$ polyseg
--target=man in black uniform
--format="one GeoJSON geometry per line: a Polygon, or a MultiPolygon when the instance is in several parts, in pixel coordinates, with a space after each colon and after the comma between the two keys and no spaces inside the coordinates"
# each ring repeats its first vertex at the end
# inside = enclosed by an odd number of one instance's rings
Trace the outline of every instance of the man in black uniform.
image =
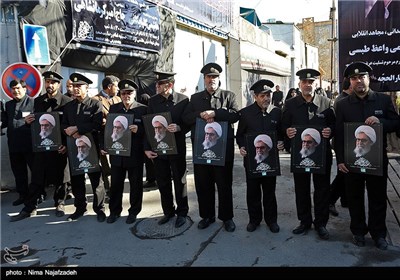
{"type": "MultiPolygon", "coordinates": [[[[282,123],[283,132],[291,139],[295,136],[297,131],[294,126],[299,125],[303,125],[307,126],[311,125],[322,126],[322,137],[329,139],[332,135],[335,124],[335,115],[329,98],[315,94],[315,86],[314,82],[320,74],[317,70],[311,69],[301,69],[295,74],[299,76],[299,86],[301,94],[288,100],[285,105],[283,112],[282,123]]],[[[311,227],[312,222],[318,234],[321,239],[329,239],[329,232],[325,229],[329,218],[330,173],[332,162],[332,153],[330,148],[326,146],[326,153],[325,170],[324,174],[297,173],[293,173],[295,186],[295,190],[297,214],[300,223],[293,231],[294,234],[302,234],[307,232],[311,227]],[[311,176],[313,177],[314,189],[314,210],[315,216],[313,221],[311,208],[312,209],[310,188],[311,176]]]]}
{"type": "MultiPolygon", "coordinates": [[[[100,100],[91,99],[88,95],[88,88],[92,81],[81,74],[77,73],[72,73],[70,78],[74,86],[74,93],[75,99],[66,105],[64,111],[64,115],[62,121],[62,127],[67,136],[76,139],[87,133],[91,133],[93,137],[96,151],[99,151],[99,143],[98,134],[102,127],[102,104],[100,100]]],[[[86,189],[85,182],[85,174],[79,174],[71,177],[72,191],[75,198],[74,205],[76,209],[74,213],[68,217],[68,220],[75,220],[82,216],[86,211],[87,203],[85,193],[86,189]]],[[[97,213],[97,220],[101,222],[105,221],[104,205],[105,193],[104,184],[100,182],[101,172],[88,173],[94,195],[93,206],[94,213],[97,213]]]]}
{"type": "Polygon", "coordinates": [[[7,133],[10,164],[15,180],[16,190],[19,194],[19,198],[13,202],[14,207],[23,203],[28,194],[28,167],[32,171],[33,160],[31,130],[30,126],[25,123],[25,117],[29,114],[33,112],[34,100],[26,94],[27,92],[25,80],[13,80],[9,83],[9,87],[13,95],[13,99],[5,103],[5,109],[1,114],[1,128],[7,128],[7,133]]]}
{"type": "MultiPolygon", "coordinates": [[[[67,162],[66,146],[60,145],[57,151],[44,151],[35,153],[32,174],[32,181],[29,187],[29,196],[25,201],[25,206],[17,216],[12,217],[12,221],[17,221],[30,216],[31,212],[37,208],[37,201],[42,193],[44,188],[51,185],[55,187],[54,194],[54,204],[56,208],[56,216],[61,217],[65,214],[64,211],[65,200],[67,195],[66,186],[63,182],[64,172],[67,162]]],[[[47,71],[42,74],[43,78],[44,76],[46,93],[34,99],[34,113],[49,112],[58,112],[61,120],[63,115],[64,105],[73,100],[69,97],[60,93],[62,76],[55,72],[47,71]]],[[[26,117],[26,123],[31,124],[35,119],[35,115],[31,114],[26,117]]],[[[54,117],[48,114],[47,118],[54,123],[54,117]]],[[[41,118],[43,122],[43,117],[47,114],[43,114],[41,118]]],[[[65,135],[63,141],[65,144],[65,135]]]]}
{"type": "Polygon", "coordinates": [[[177,217],[175,224],[176,229],[186,223],[186,218],[189,208],[188,203],[186,173],[187,175],[186,162],[186,147],[185,134],[189,131],[189,127],[184,124],[182,119],[183,113],[189,102],[188,97],[180,93],[175,92],[173,88],[174,84],[174,77],[175,73],[155,71],[156,77],[156,90],[157,94],[150,98],[148,104],[148,114],[160,113],[170,111],[173,122],[168,125],[167,130],[175,135],[178,155],[157,155],[151,148],[147,140],[145,143],[145,151],[146,155],[149,159],[153,159],[156,171],[156,179],[161,197],[161,202],[164,215],[157,223],[161,225],[167,223],[176,213],[177,217]],[[171,178],[174,182],[174,186],[176,205],[176,210],[173,201],[172,185],[171,178]]]}
{"type": "Polygon", "coordinates": [[[221,66],[215,63],[208,63],[200,70],[204,76],[205,90],[192,95],[190,102],[185,111],[184,116],[184,122],[191,126],[191,138],[193,143],[196,136],[195,131],[196,118],[201,118],[209,123],[215,121],[228,121],[228,129],[225,166],[214,166],[202,164],[194,164],[194,172],[196,192],[198,197],[199,209],[201,220],[198,225],[199,230],[207,228],[210,224],[215,222],[215,185],[217,185],[219,203],[218,212],[218,218],[224,222],[224,226],[227,231],[233,232],[236,227],[232,219],[234,215],[233,210],[232,183],[232,177],[234,157],[234,123],[238,121],[239,117],[239,110],[235,95],[232,91],[223,90],[219,87],[220,83],[219,77],[222,70],[221,66]]]}
{"type": "MultiPolygon", "coordinates": [[[[143,189],[143,178],[144,149],[143,145],[144,129],[142,117],[147,111],[147,107],[135,101],[135,98],[138,86],[133,80],[121,80],[118,84],[120,91],[121,102],[110,106],[109,113],[134,114],[134,124],[128,124],[128,130],[124,133],[131,133],[131,152],[130,156],[110,155],[111,171],[111,180],[110,199],[109,204],[110,214],[107,219],[107,223],[114,223],[118,218],[122,211],[122,202],[125,178],[127,171],[130,185],[130,192],[129,201],[130,203],[129,214],[126,220],[127,225],[135,222],[138,215],[142,209],[143,189]]],[[[105,154],[104,150],[100,151],[105,154]]]]}
{"type": "MultiPolygon", "coordinates": [[[[277,204],[275,192],[276,188],[276,176],[268,176],[256,178],[249,178],[247,170],[249,167],[245,157],[248,156],[245,146],[245,134],[254,134],[265,133],[268,131],[277,131],[279,143],[277,149],[283,149],[283,137],[281,131],[281,109],[277,107],[271,106],[271,88],[275,85],[272,81],[263,79],[256,82],[249,90],[253,90],[255,102],[239,111],[240,117],[236,137],[236,141],[240,149],[240,153],[244,158],[244,166],[246,169],[246,177],[247,189],[246,189],[249,220],[247,227],[247,231],[252,232],[258,227],[263,217],[271,232],[276,233],[280,230],[277,220],[277,204]]],[[[268,139],[273,141],[266,135],[269,138],[260,137],[255,139],[256,152],[258,147],[267,146],[268,139]],[[260,144],[266,144],[264,145],[257,146],[260,144]]],[[[270,143],[270,149],[274,143],[270,143]]]]}
{"type": "Polygon", "coordinates": [[[388,160],[386,150],[387,143],[386,138],[386,134],[397,130],[400,126],[400,119],[391,100],[390,96],[372,91],[369,86],[370,82],[369,73],[373,70],[370,66],[363,62],[354,62],[346,67],[343,76],[349,78],[353,89],[353,94],[339,101],[336,106],[336,126],[335,149],[339,171],[347,174],[345,178],[346,196],[348,203],[351,219],[350,228],[353,235],[353,242],[358,246],[365,246],[365,235],[369,232],[372,238],[375,242],[376,247],[382,250],[386,250],[388,245],[386,239],[387,232],[386,223],[387,195],[388,160]],[[371,175],[359,173],[350,173],[344,162],[344,122],[363,122],[367,125],[372,125],[378,123],[383,124],[383,147],[381,152],[383,159],[383,176],[371,175]],[[368,193],[368,224],[366,221],[365,206],[364,199],[365,187],[368,193]]]}

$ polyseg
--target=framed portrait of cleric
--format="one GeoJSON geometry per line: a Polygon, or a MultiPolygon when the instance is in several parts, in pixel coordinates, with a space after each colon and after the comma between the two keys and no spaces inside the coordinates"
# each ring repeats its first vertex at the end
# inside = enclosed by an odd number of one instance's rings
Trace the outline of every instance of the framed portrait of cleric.
{"type": "Polygon", "coordinates": [[[123,114],[109,113],[107,117],[104,136],[104,143],[106,151],[111,155],[130,156],[131,148],[131,136],[132,134],[128,126],[133,123],[134,115],[132,114],[123,114]]]}
{"type": "Polygon", "coordinates": [[[276,176],[280,175],[280,171],[279,154],[278,150],[276,146],[277,140],[275,131],[266,131],[268,132],[257,134],[249,134],[245,135],[247,156],[246,155],[247,166],[246,170],[248,176],[254,178],[268,176],[276,176]]]}
{"type": "Polygon", "coordinates": [[[31,126],[32,134],[32,144],[33,152],[57,151],[60,145],[62,145],[61,134],[59,113],[55,112],[46,112],[44,113],[35,113],[35,119],[31,126]]]}
{"type": "Polygon", "coordinates": [[[176,144],[175,135],[167,130],[168,125],[172,123],[172,118],[170,112],[165,112],[161,113],[153,114],[148,114],[143,116],[143,121],[145,128],[147,139],[150,144],[153,151],[160,155],[172,155],[177,154],[177,149],[176,144]]]}
{"type": "Polygon", "coordinates": [[[344,158],[346,166],[350,172],[383,176],[383,145],[382,141],[383,137],[383,133],[382,124],[367,125],[364,123],[344,123],[344,158]]]}
{"type": "Polygon", "coordinates": [[[100,171],[99,161],[95,143],[91,134],[87,133],[88,134],[82,135],[78,138],[68,137],[67,138],[68,160],[69,159],[71,175],[77,175],[87,173],[96,172],[100,171]]]}
{"type": "Polygon", "coordinates": [[[228,123],[226,122],[216,122],[206,123],[203,119],[197,118],[196,120],[195,135],[193,151],[193,162],[196,164],[201,164],[223,166],[225,165],[227,135],[228,123]]]}
{"type": "Polygon", "coordinates": [[[292,140],[291,149],[291,172],[296,173],[312,173],[323,174],[325,173],[326,155],[327,143],[327,139],[323,137],[321,133],[322,129],[322,126],[295,126],[297,131],[295,136],[292,140]]]}

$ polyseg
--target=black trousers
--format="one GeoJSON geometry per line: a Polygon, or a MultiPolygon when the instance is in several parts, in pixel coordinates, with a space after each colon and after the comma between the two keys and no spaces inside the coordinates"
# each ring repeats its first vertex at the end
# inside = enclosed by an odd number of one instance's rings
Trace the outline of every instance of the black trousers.
{"type": "Polygon", "coordinates": [[[139,166],[135,167],[123,167],[111,165],[111,180],[110,199],[109,204],[110,214],[119,215],[123,209],[122,204],[124,188],[124,182],[126,177],[126,173],[128,173],[129,185],[129,195],[130,207],[128,211],[130,215],[138,215],[142,209],[143,191],[143,163],[139,166]]]}
{"type": "Polygon", "coordinates": [[[296,173],[293,173],[294,178],[296,202],[297,216],[301,223],[308,226],[314,223],[315,227],[326,226],[329,218],[329,208],[330,186],[330,173],[324,174],[296,173]],[[311,190],[311,176],[313,177],[314,193],[313,197],[314,207],[314,213],[315,217],[313,222],[312,215],[311,190]]]}
{"type": "MultiPolygon", "coordinates": [[[[74,203],[75,208],[76,206],[76,211],[81,212],[85,212],[86,210],[87,202],[86,197],[86,193],[85,174],[79,174],[71,177],[72,192],[75,198],[74,203]]],[[[94,198],[93,199],[93,209],[95,213],[99,213],[100,211],[104,211],[104,207],[105,193],[104,185],[100,182],[101,172],[88,173],[88,175],[90,180],[94,198]]]]}
{"type": "Polygon", "coordinates": [[[347,201],[345,193],[345,178],[346,174],[338,170],[335,178],[332,182],[330,188],[330,195],[329,204],[330,204],[334,205],[340,197],[341,203],[343,205],[347,205],[347,201]]]}
{"type": "Polygon", "coordinates": [[[156,178],[155,173],[153,160],[148,158],[149,157],[145,156],[145,161],[146,177],[146,181],[148,182],[152,182],[156,181],[156,178]]]}
{"type": "Polygon", "coordinates": [[[387,234],[386,222],[387,200],[387,162],[386,165],[384,163],[384,176],[364,175],[366,174],[349,173],[346,177],[346,192],[351,220],[350,227],[351,232],[355,235],[364,235],[369,232],[372,238],[375,239],[381,237],[385,238],[387,234]],[[368,223],[366,223],[365,204],[365,187],[367,191],[368,201],[368,223]]]}
{"type": "Polygon", "coordinates": [[[9,152],[9,156],[11,168],[14,176],[16,186],[16,190],[19,194],[20,197],[26,197],[28,194],[29,179],[28,178],[28,166],[32,172],[33,162],[33,152],[21,153],[15,153],[9,152]]]}
{"type": "Polygon", "coordinates": [[[40,195],[44,192],[44,188],[51,185],[55,188],[53,197],[54,201],[54,206],[65,205],[65,201],[67,193],[66,188],[67,187],[64,183],[64,170],[67,164],[67,154],[60,154],[55,151],[53,152],[39,152],[34,155],[31,184],[29,186],[29,193],[24,202],[25,204],[24,211],[31,212],[37,208],[37,201],[40,195]]]}
{"type": "Polygon", "coordinates": [[[225,166],[215,166],[199,164],[194,164],[194,172],[195,186],[198,199],[200,218],[211,218],[215,217],[215,185],[217,186],[218,198],[218,218],[223,221],[225,221],[233,218],[233,202],[232,191],[233,161],[225,162],[225,166]]]}
{"type": "Polygon", "coordinates": [[[186,177],[187,172],[186,165],[186,155],[179,156],[181,157],[173,156],[169,156],[166,158],[160,158],[158,157],[154,159],[154,166],[157,171],[156,174],[156,178],[161,198],[161,203],[164,215],[171,215],[175,213],[180,216],[187,216],[188,210],[187,184],[186,177]],[[176,210],[173,201],[172,180],[174,183],[174,187],[176,206],[176,210]]]}
{"type": "Polygon", "coordinates": [[[262,221],[263,213],[264,208],[264,219],[267,225],[277,222],[277,202],[275,193],[276,187],[276,176],[272,176],[257,178],[248,178],[247,173],[246,174],[246,178],[247,188],[246,197],[248,209],[249,219],[250,223],[258,224],[262,221]]]}

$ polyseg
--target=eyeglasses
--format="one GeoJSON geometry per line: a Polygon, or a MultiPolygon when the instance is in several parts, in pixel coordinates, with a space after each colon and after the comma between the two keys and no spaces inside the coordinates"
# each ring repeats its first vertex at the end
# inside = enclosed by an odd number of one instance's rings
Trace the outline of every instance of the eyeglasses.
{"type": "Polygon", "coordinates": [[[215,133],[210,133],[206,132],[205,135],[208,136],[212,137],[216,135],[215,133]]]}
{"type": "Polygon", "coordinates": [[[356,141],[359,142],[360,142],[364,144],[368,142],[368,139],[356,138],[356,141]]]}
{"type": "Polygon", "coordinates": [[[313,141],[311,140],[303,140],[302,143],[304,143],[308,145],[314,144],[313,143],[313,141]]]}

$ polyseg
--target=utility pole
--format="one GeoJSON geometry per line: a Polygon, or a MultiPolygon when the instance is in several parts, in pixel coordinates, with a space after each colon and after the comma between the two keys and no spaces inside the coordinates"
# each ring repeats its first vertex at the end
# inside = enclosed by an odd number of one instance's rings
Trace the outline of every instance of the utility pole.
{"type": "Polygon", "coordinates": [[[335,63],[335,47],[337,39],[336,36],[336,11],[335,0],[332,0],[332,6],[330,10],[331,30],[331,38],[328,39],[329,42],[330,40],[331,46],[330,50],[331,54],[331,78],[330,85],[332,93],[334,92],[334,85],[336,82],[336,73],[335,68],[336,70],[335,63]]]}

